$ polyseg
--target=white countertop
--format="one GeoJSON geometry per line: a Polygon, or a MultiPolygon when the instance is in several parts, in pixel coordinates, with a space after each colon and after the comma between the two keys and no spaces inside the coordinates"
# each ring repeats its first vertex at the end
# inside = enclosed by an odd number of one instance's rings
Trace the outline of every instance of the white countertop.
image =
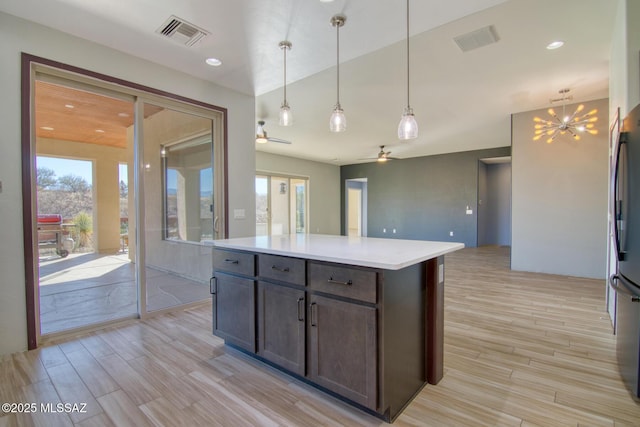
{"type": "Polygon", "coordinates": [[[264,236],[216,240],[212,241],[213,246],[223,248],[242,250],[316,260],[392,270],[397,270],[451,252],[464,248],[464,243],[358,237],[353,237],[330,235],[299,234],[279,236],[264,236]]]}

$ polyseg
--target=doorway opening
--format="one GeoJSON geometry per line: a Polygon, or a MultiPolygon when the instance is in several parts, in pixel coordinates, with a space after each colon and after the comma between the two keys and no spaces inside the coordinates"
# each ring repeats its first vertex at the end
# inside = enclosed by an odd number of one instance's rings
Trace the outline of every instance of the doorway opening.
{"type": "Polygon", "coordinates": [[[356,179],[349,179],[345,181],[345,235],[359,237],[367,237],[367,178],[358,178],[356,179]]]}
{"type": "Polygon", "coordinates": [[[480,159],[478,166],[478,203],[477,214],[478,246],[492,245],[496,246],[511,247],[511,157],[501,157],[480,159]]]}
{"type": "Polygon", "coordinates": [[[36,199],[38,247],[34,256],[38,269],[37,291],[40,334],[46,335],[137,315],[137,290],[135,284],[135,273],[130,259],[121,255],[121,211],[119,181],[119,165],[127,160],[126,125],[133,121],[133,99],[114,96],[86,87],[81,88],[36,77],[34,84],[36,179],[35,187],[36,199]],[[119,127],[98,112],[111,112],[115,118],[119,112],[129,117],[119,127]]]}

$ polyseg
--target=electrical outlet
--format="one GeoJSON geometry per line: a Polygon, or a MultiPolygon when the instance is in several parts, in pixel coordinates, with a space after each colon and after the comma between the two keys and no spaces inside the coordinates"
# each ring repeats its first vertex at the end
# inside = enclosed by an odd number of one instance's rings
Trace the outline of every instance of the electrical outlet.
{"type": "Polygon", "coordinates": [[[385,233],[386,233],[386,228],[383,228],[382,232],[385,233]]]}
{"type": "Polygon", "coordinates": [[[396,229],[394,227],[392,230],[393,235],[394,234],[396,233],[396,229]]]}
{"type": "Polygon", "coordinates": [[[454,232],[452,231],[450,231],[449,234],[451,237],[454,236],[454,232]]]}

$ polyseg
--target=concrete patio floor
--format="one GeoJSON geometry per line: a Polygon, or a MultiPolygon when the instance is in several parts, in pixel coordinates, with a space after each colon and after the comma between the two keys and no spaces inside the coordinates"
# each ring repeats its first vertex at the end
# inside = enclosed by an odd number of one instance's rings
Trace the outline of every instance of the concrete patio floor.
{"type": "MultiPolygon", "coordinates": [[[[136,315],[138,311],[137,300],[137,289],[135,279],[135,264],[130,261],[127,253],[111,255],[102,255],[94,253],[73,253],[63,259],[56,255],[40,257],[39,263],[40,279],[40,322],[42,335],[105,322],[136,315]]],[[[153,311],[210,298],[208,284],[196,282],[158,269],[146,267],[147,285],[147,311],[153,311]]]]}

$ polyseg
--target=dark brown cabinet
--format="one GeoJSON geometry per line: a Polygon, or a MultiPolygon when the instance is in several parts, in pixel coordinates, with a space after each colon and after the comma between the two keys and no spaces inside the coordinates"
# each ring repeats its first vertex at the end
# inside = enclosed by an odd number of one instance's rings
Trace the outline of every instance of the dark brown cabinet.
{"type": "Polygon", "coordinates": [[[373,410],[377,409],[378,371],[377,348],[376,308],[317,295],[310,295],[309,300],[308,330],[309,334],[309,368],[308,377],[314,382],[351,400],[373,410]]]}
{"type": "Polygon", "coordinates": [[[215,248],[214,253],[214,276],[212,280],[214,334],[225,339],[226,343],[244,350],[252,355],[341,398],[387,421],[393,421],[427,382],[435,384],[442,378],[444,258],[440,256],[396,270],[391,270],[231,249],[215,248]]]}
{"type": "Polygon", "coordinates": [[[256,351],[255,336],[255,283],[253,279],[244,278],[216,271],[211,285],[213,317],[213,333],[229,343],[252,352],[256,351]]]}
{"type": "Polygon", "coordinates": [[[305,375],[305,291],[267,282],[261,281],[258,284],[258,306],[257,310],[258,316],[258,355],[288,370],[301,376],[305,375]]]}

